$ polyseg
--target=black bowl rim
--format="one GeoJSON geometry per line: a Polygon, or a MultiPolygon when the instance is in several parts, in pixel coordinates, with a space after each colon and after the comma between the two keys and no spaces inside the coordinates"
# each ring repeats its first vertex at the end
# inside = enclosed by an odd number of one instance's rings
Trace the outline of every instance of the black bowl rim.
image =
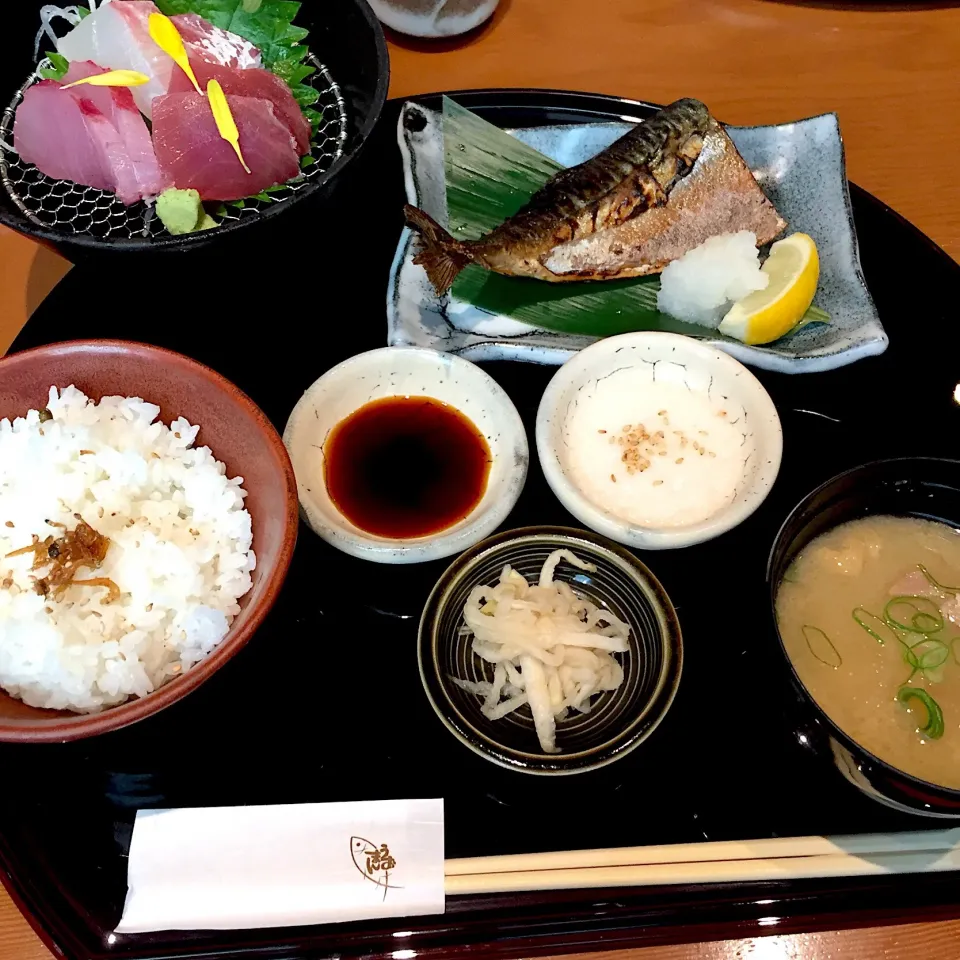
{"type": "MultiPolygon", "coordinates": [[[[425,604],[418,629],[417,659],[422,686],[434,713],[459,742],[484,759],[510,770],[541,776],[571,775],[604,767],[629,753],[652,735],[668,713],[676,697],[683,671],[683,638],[679,619],[669,595],[649,568],[629,550],[591,531],[571,527],[548,525],[533,525],[500,532],[482,541],[460,554],[439,577],[425,604]],[[441,610],[440,599],[463,568],[483,554],[512,545],[518,541],[553,538],[575,550],[577,543],[586,548],[611,553],[624,563],[637,580],[644,580],[651,588],[654,602],[669,628],[660,634],[661,643],[667,655],[661,680],[646,705],[650,710],[647,723],[621,740],[621,734],[590,750],[569,754],[539,756],[506,748],[482,734],[480,740],[493,744],[494,748],[485,749],[475,743],[441,710],[432,693],[424,653],[433,648],[433,627],[441,610]]],[[[443,680],[431,669],[432,678],[442,686],[443,680]]]]}
{"type": "MultiPolygon", "coordinates": [[[[232,235],[266,221],[271,221],[295,206],[297,201],[296,197],[286,203],[276,204],[261,212],[257,218],[242,219],[221,226],[214,238],[204,231],[178,236],[169,236],[151,240],[128,238],[96,238],[78,234],[67,234],[48,227],[36,225],[22,216],[4,201],[0,203],[0,223],[21,234],[59,247],[83,249],[89,251],[134,252],[185,250],[201,245],[208,246],[222,236],[232,235]]],[[[308,201],[318,190],[341,172],[365,147],[369,136],[380,116],[387,98],[390,78],[390,59],[383,27],[366,0],[353,0],[361,15],[372,29],[374,37],[378,75],[370,110],[364,118],[357,135],[358,141],[351,151],[345,153],[324,173],[311,180],[300,199],[308,201]]]]}
{"type": "Polygon", "coordinates": [[[875,460],[850,468],[835,475],[822,483],[803,497],[791,510],[779,528],[769,552],[766,573],[766,579],[770,594],[771,613],[780,650],[796,687],[837,739],[849,750],[864,757],[870,762],[894,778],[904,780],[919,790],[939,794],[960,804],[960,788],[952,788],[917,777],[881,759],[840,728],[819,704],[800,678],[786,649],[776,616],[776,597],[778,584],[773,583],[772,576],[775,555],[788,526],[794,518],[798,514],[823,491],[842,480],[871,470],[899,465],[916,464],[920,466],[933,463],[952,465],[960,471],[960,460],[950,458],[927,456],[908,456],[875,460]]]}

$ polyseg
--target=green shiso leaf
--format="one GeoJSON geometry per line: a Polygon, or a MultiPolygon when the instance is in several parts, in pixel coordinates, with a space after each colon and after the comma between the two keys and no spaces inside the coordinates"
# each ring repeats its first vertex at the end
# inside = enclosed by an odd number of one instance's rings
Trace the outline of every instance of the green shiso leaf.
{"type": "Polygon", "coordinates": [[[77,5],[77,10],[78,16],[82,19],[90,15],[91,12],[90,9],[85,6],[77,5]]]}
{"type": "MultiPolygon", "coordinates": [[[[458,276],[451,291],[456,298],[484,310],[559,333],[599,337],[640,330],[658,330],[728,340],[716,331],[679,320],[657,310],[656,303],[660,283],[657,276],[612,281],[549,283],[530,279],[501,276],[471,264],[458,276]]],[[[563,166],[446,97],[443,101],[443,127],[449,232],[459,239],[477,239],[515,213],[563,166]]],[[[813,322],[827,323],[830,316],[813,306],[794,330],[813,322]]]]}
{"type": "Polygon", "coordinates": [[[324,119],[324,114],[322,109],[315,109],[311,107],[306,107],[303,112],[308,121],[311,123],[312,133],[312,137],[316,138],[320,126],[324,119]]]}
{"type": "Polygon", "coordinates": [[[221,28],[242,36],[260,49],[265,67],[284,79],[290,86],[294,96],[302,108],[318,100],[319,92],[301,82],[313,72],[313,68],[303,63],[309,49],[301,43],[308,35],[308,30],[292,24],[302,4],[290,0],[164,0],[158,0],[157,6],[164,14],[171,16],[187,13],[195,13],[221,28]]]}
{"type": "Polygon", "coordinates": [[[51,67],[43,70],[39,71],[39,76],[43,79],[60,81],[69,70],[69,61],[57,52],[47,52],[45,55],[51,63],[51,67]]]}

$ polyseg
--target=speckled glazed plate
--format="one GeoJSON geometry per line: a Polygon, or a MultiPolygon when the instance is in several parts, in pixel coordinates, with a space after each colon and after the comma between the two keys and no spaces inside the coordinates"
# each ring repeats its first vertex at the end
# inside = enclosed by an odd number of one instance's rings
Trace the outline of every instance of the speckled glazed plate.
{"type": "MultiPolygon", "coordinates": [[[[815,304],[830,314],[832,323],[811,325],[766,346],[749,346],[705,332],[704,339],[752,366],[784,372],[826,371],[885,351],[888,341],[863,277],[846,176],[843,146],[835,113],[775,126],[727,128],[763,190],[790,224],[789,232],[805,231],[816,240],[821,260],[821,276],[815,304]]],[[[392,269],[387,297],[388,341],[391,345],[417,345],[452,352],[476,361],[510,359],[558,365],[594,339],[553,332],[481,310],[449,294],[438,298],[421,268],[412,262],[417,249],[410,229],[402,234],[392,269]]],[[[403,160],[407,198],[443,223],[447,223],[441,113],[409,101],[401,113],[397,135],[403,160]]],[[[651,112],[642,104],[622,101],[635,115],[624,114],[615,122],[535,126],[508,130],[522,141],[568,167],[594,156],[651,112]]]]}

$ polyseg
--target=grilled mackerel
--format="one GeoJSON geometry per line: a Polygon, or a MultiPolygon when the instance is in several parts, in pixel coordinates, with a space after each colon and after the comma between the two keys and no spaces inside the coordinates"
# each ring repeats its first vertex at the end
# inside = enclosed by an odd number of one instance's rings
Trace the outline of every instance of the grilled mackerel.
{"type": "Polygon", "coordinates": [[[421,249],[414,261],[424,267],[437,293],[446,293],[461,270],[472,262],[500,274],[535,278],[550,282],[623,278],[655,273],[711,236],[745,230],[756,233],[758,246],[769,242],[787,226],[763,193],[733,143],[702,102],[684,98],[657,112],[589,161],[556,173],[517,213],[480,239],[460,241],[453,237],[423,211],[406,205],[406,221],[420,233],[421,249]]]}

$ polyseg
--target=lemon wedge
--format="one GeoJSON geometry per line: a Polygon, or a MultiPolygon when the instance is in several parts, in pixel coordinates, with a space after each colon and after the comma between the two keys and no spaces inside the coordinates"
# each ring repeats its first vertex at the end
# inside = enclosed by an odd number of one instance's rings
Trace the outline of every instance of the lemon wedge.
{"type": "Polygon", "coordinates": [[[768,287],[750,294],[733,304],[719,325],[719,332],[748,344],[762,344],[774,341],[785,335],[800,322],[813,300],[819,279],[819,259],[816,245],[811,237],[803,233],[796,233],[774,244],[767,259],[761,269],[769,278],[768,287]]]}

